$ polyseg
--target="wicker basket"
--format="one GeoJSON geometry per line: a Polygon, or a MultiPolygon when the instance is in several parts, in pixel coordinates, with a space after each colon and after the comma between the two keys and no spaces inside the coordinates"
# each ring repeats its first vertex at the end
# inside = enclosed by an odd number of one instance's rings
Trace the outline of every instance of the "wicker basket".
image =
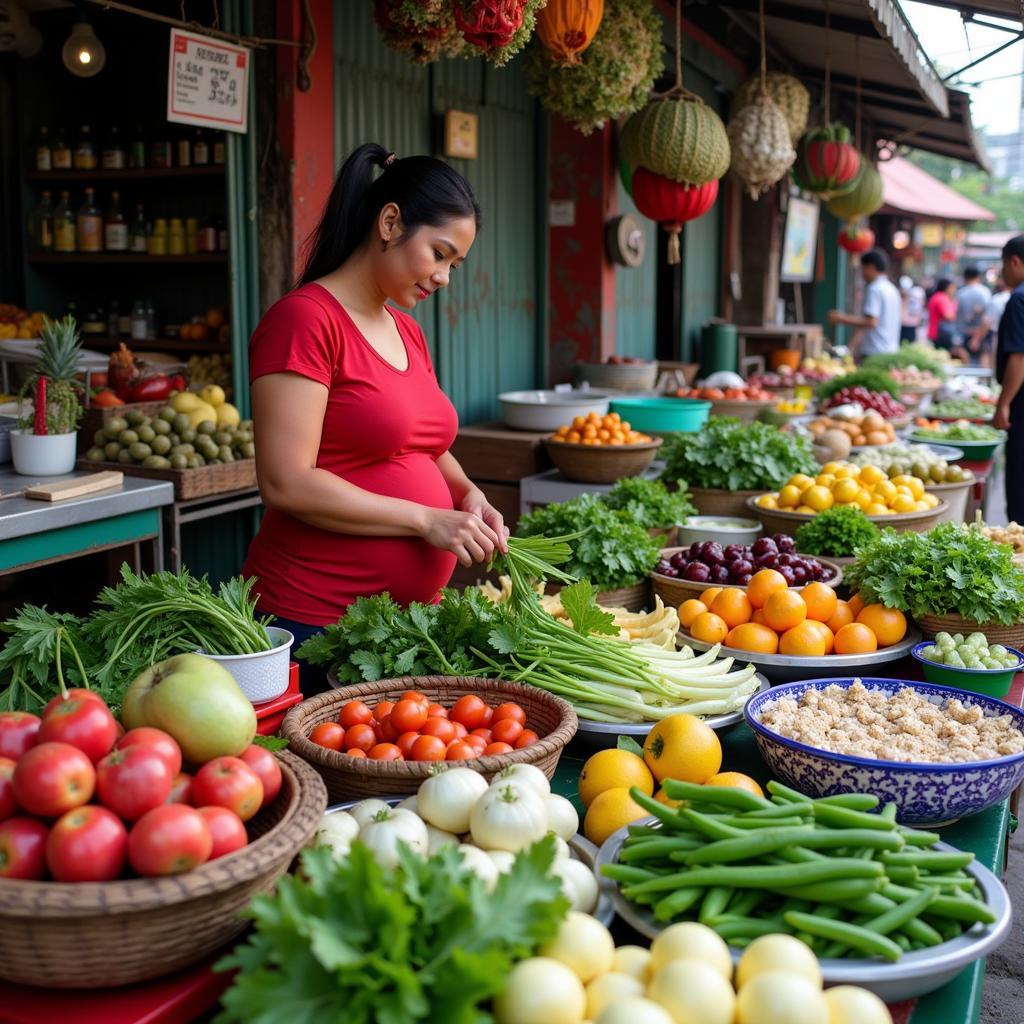
{"type": "MultiPolygon", "coordinates": [[[[597,593],[594,598],[598,604],[605,608],[619,608],[634,612],[642,611],[650,606],[651,600],[650,596],[651,590],[650,580],[646,578],[631,586],[597,593]]],[[[561,585],[548,583],[546,587],[546,594],[557,594],[563,589],[561,585]]]]}
{"type": "Polygon", "coordinates": [[[87,459],[78,459],[77,469],[89,471],[118,470],[128,475],[173,482],[176,500],[183,500],[234,491],[251,489],[257,486],[255,458],[238,459],[231,463],[213,464],[185,470],[151,468],[135,463],[124,464],[116,462],[93,462],[87,459]]]}
{"type": "Polygon", "coordinates": [[[989,643],[1020,648],[1024,642],[1024,623],[1007,626],[997,623],[982,624],[970,621],[957,614],[927,615],[915,617],[915,621],[927,639],[933,638],[940,632],[969,634],[976,631],[984,633],[989,643]]]}
{"type": "Polygon", "coordinates": [[[279,756],[283,778],[281,791],[273,804],[248,822],[250,845],[184,874],[169,877],[75,884],[0,879],[0,977],[12,982],[51,988],[108,988],[142,981],[178,971],[217,951],[247,928],[239,914],[256,894],[270,891],[314,833],[327,805],[327,793],[318,775],[298,757],[283,751],[279,756]]]}
{"type": "Polygon", "coordinates": [[[588,382],[592,388],[625,391],[649,391],[654,388],[658,375],[658,363],[653,361],[648,363],[576,363],[576,371],[578,380],[588,382]]]}
{"type": "MultiPolygon", "coordinates": [[[[871,522],[881,529],[890,527],[898,532],[925,532],[941,521],[949,507],[949,502],[941,499],[939,505],[932,509],[917,512],[870,517],[871,522]]],[[[815,516],[810,513],[800,513],[776,509],[766,509],[756,505],[756,498],[748,498],[746,505],[746,514],[753,513],[763,524],[765,532],[769,534],[778,532],[792,535],[798,527],[812,520],[815,516]]]]}
{"type": "Polygon", "coordinates": [[[613,483],[620,478],[639,475],[650,465],[663,441],[659,437],[647,442],[628,445],[587,445],[549,440],[545,441],[548,453],[553,463],[567,480],[588,483],[613,483]]]}
{"type": "Polygon", "coordinates": [[[434,761],[383,761],[351,757],[312,743],[307,736],[317,724],[337,720],[342,705],[357,698],[373,706],[380,700],[396,700],[408,689],[420,690],[432,701],[448,706],[466,694],[479,694],[492,705],[511,700],[523,706],[529,726],[540,735],[539,742],[504,755],[484,756],[459,762],[459,766],[472,768],[489,779],[508,764],[529,763],[539,768],[551,779],[563,748],[577,731],[577,716],[569,703],[537,688],[521,684],[468,677],[403,677],[345,686],[302,702],[286,714],[281,734],[289,740],[289,748],[312,765],[324,780],[331,803],[368,797],[412,794],[434,769],[434,761]]]}
{"type": "Polygon", "coordinates": [[[746,400],[726,399],[712,400],[710,415],[715,416],[733,417],[743,422],[754,422],[762,411],[774,407],[776,403],[775,398],[764,400],[746,400]]]}
{"type": "Polygon", "coordinates": [[[691,499],[699,514],[703,515],[736,517],[748,519],[752,518],[746,503],[748,498],[759,496],[763,491],[750,490],[730,491],[729,490],[692,487],[690,491],[691,499]]]}

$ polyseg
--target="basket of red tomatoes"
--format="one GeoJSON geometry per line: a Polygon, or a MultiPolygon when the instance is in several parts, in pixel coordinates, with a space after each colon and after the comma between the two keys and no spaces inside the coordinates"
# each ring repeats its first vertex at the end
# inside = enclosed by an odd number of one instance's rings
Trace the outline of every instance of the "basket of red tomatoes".
{"type": "Polygon", "coordinates": [[[409,794],[444,761],[471,768],[490,778],[509,764],[532,763],[551,778],[563,748],[577,731],[577,716],[569,703],[540,689],[520,684],[475,678],[430,676],[382,680],[343,687],[306,700],[289,711],[281,728],[291,751],[306,760],[320,773],[332,802],[372,796],[409,794]]]}

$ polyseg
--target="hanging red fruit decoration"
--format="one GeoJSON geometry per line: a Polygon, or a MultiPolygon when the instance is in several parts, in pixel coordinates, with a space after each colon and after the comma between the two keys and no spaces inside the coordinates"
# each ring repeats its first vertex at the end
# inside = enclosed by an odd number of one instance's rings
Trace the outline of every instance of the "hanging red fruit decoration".
{"type": "Polygon", "coordinates": [[[546,0],[452,0],[455,26],[467,44],[497,66],[505,65],[527,43],[535,28],[537,14],[543,7],[546,0]]]}
{"type": "Polygon", "coordinates": [[[668,252],[668,264],[680,263],[680,233],[685,222],[698,218],[708,212],[717,198],[719,187],[718,179],[697,185],[676,182],[642,167],[637,167],[631,176],[632,197],[639,211],[645,216],[656,221],[669,233],[668,252]]]}
{"type": "Polygon", "coordinates": [[[871,229],[851,224],[839,232],[838,243],[843,249],[852,254],[862,254],[872,249],[875,244],[875,234],[871,229]]]}
{"type": "Polygon", "coordinates": [[[851,143],[849,129],[840,123],[834,123],[827,126],[811,129],[801,139],[797,148],[797,158],[792,171],[794,179],[801,189],[819,195],[826,200],[853,190],[857,183],[861,167],[861,156],[851,143]]]}
{"type": "Polygon", "coordinates": [[[537,20],[537,34],[556,65],[569,66],[579,64],[580,55],[590,44],[601,22],[604,11],[604,0],[548,0],[547,5],[539,12],[537,20]]]}

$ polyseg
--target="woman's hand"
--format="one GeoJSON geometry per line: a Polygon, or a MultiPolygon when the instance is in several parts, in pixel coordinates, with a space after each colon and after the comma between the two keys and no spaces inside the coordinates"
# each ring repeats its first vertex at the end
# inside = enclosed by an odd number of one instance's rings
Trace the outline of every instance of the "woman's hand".
{"type": "MultiPolygon", "coordinates": [[[[466,511],[428,508],[421,530],[421,537],[433,546],[453,552],[463,567],[469,567],[476,563],[489,562],[495,549],[499,546],[499,536],[481,517],[466,511]]],[[[504,535],[500,543],[504,544],[504,535]]]]}
{"type": "Polygon", "coordinates": [[[474,516],[491,528],[497,538],[499,550],[503,553],[508,552],[507,541],[510,530],[505,526],[502,514],[488,502],[483,492],[476,487],[466,493],[460,505],[461,510],[474,516]]]}

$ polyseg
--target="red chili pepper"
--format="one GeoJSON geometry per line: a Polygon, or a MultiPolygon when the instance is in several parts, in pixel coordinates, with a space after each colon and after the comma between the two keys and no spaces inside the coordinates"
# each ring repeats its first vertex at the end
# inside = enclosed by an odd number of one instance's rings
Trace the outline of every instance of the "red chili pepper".
{"type": "Polygon", "coordinates": [[[129,393],[128,398],[129,402],[159,401],[169,397],[172,387],[170,378],[161,374],[144,379],[133,386],[129,393]]]}
{"type": "Polygon", "coordinates": [[[170,376],[171,391],[183,391],[187,390],[187,382],[182,374],[175,374],[170,376]]]}
{"type": "Polygon", "coordinates": [[[47,380],[45,376],[40,376],[36,384],[35,407],[34,430],[35,435],[47,435],[46,410],[47,392],[47,380]]]}

